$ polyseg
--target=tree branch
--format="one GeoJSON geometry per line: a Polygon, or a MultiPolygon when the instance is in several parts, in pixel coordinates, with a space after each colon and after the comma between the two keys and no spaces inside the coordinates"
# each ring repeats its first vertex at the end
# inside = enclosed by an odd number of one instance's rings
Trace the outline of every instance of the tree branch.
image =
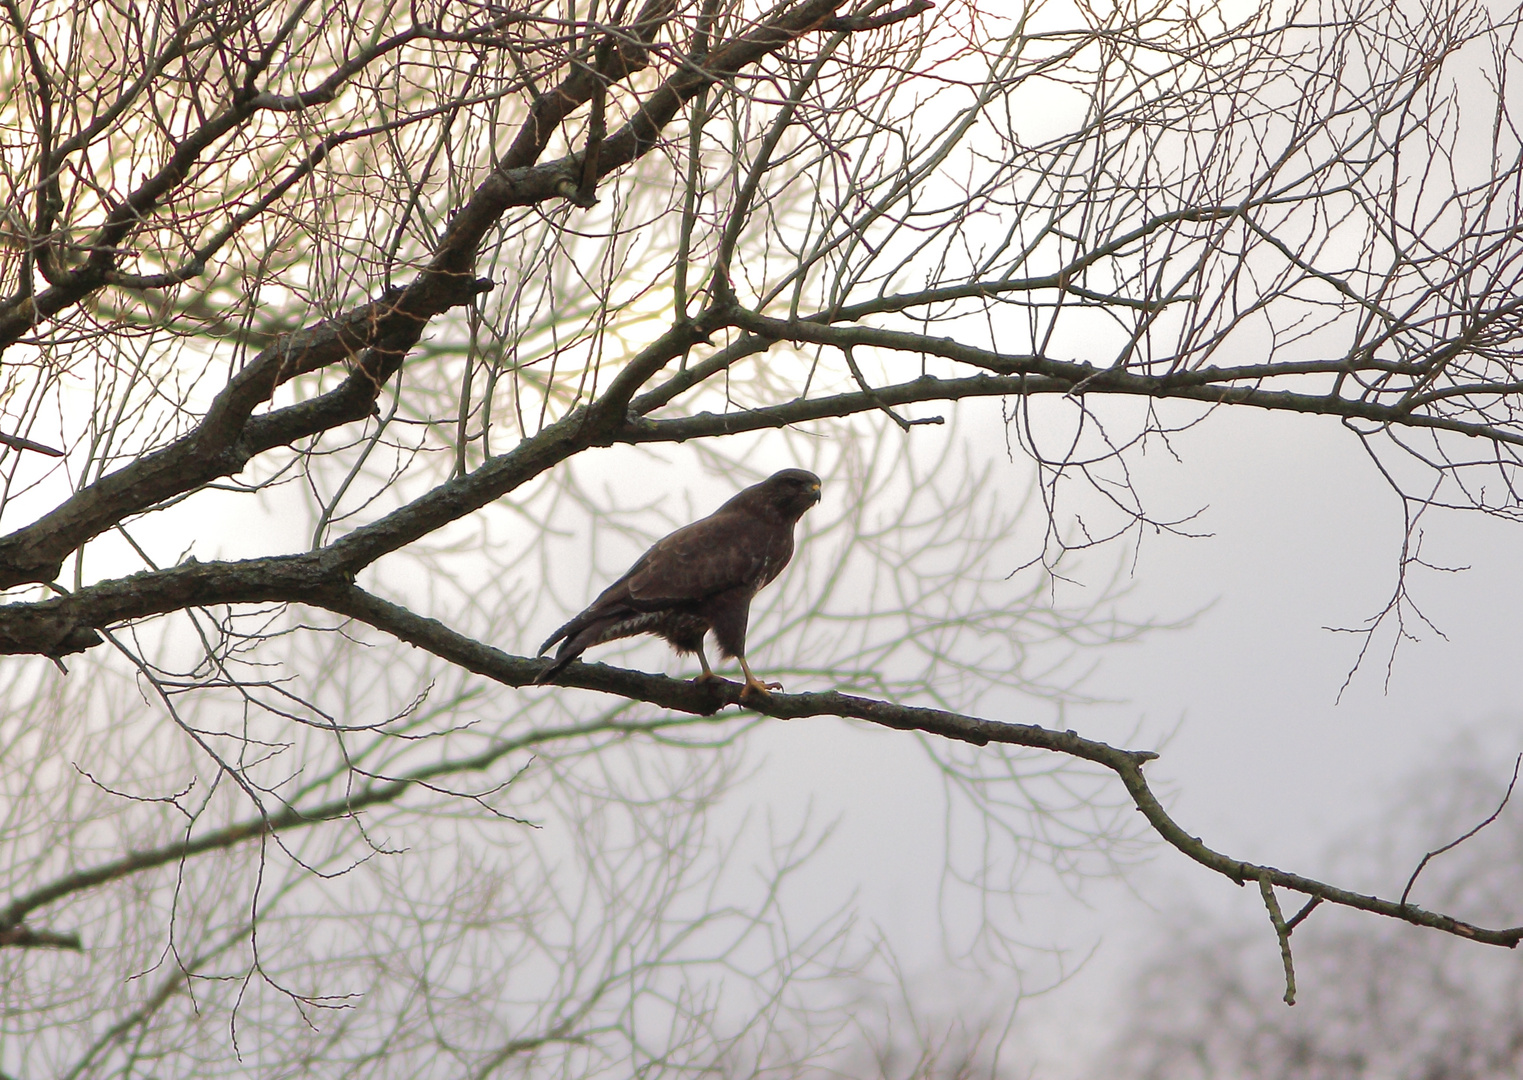
{"type": "MultiPolygon", "coordinates": [[[[253,456],[271,447],[370,415],[370,404],[436,315],[470,301],[492,284],[470,276],[482,238],[508,208],[564,196],[565,184],[581,181],[582,154],[571,154],[546,165],[533,165],[557,123],[590,99],[605,79],[622,78],[645,65],[642,50],[611,49],[606,73],[579,64],[559,87],[538,97],[517,141],[448,227],[428,267],[416,280],[348,313],[288,334],[262,352],[227,385],[196,430],[81,489],[47,516],[0,539],[0,589],[55,579],[67,555],[89,539],[164,500],[241,470],[253,456]],[[250,431],[252,411],[289,379],[346,360],[356,365],[341,387],[266,418],[259,431],[250,431]]],[[[601,144],[597,175],[607,175],[655,148],[659,133],[698,90],[739,72],[821,25],[837,7],[840,0],[811,0],[727,42],[706,57],[702,68],[684,68],[658,88],[630,122],[601,144]]],[[[222,116],[177,151],[176,159],[150,187],[154,198],[133,196],[140,212],[152,205],[171,178],[181,175],[206,141],[251,110],[247,104],[222,116]]],[[[635,362],[616,383],[596,418],[623,411],[629,397],[666,359],[649,369],[635,362]]],[[[664,0],[650,0],[641,15],[635,40],[649,44],[662,16],[664,0]]],[[[67,303],[75,303],[105,283],[76,273],[67,303]]],[[[42,307],[14,314],[15,335],[32,328],[42,307]]],[[[66,302],[48,300],[45,314],[60,311],[66,302]]],[[[672,333],[690,336],[692,327],[677,327],[672,333]]],[[[8,340],[4,320],[0,318],[0,341],[8,340]]]]}
{"type": "MultiPolygon", "coordinates": [[[[611,693],[681,711],[709,715],[729,704],[782,720],[828,715],[861,720],[898,730],[915,730],[981,746],[992,742],[1044,750],[1099,764],[1118,775],[1138,809],[1162,838],[1191,859],[1241,885],[1249,881],[1264,882],[1328,903],[1365,911],[1484,943],[1513,949],[1523,938],[1523,926],[1490,930],[1408,904],[1356,893],[1296,874],[1234,858],[1211,849],[1180,827],[1160,804],[1143,775],[1143,765],[1159,756],[1154,752],[1119,748],[1080,736],[1074,730],[1060,731],[832,692],[743,697],[743,685],[722,680],[694,683],[576,660],[558,674],[556,684],[611,693]]],[[[533,683],[542,669],[542,661],[512,656],[456,633],[435,620],[424,618],[356,588],[326,593],[321,606],[351,616],[444,659],[507,685],[519,687],[533,683]]]]}
{"type": "MultiPolygon", "coordinates": [[[[897,730],[918,731],[980,746],[996,743],[1042,750],[1097,764],[1115,773],[1156,834],[1187,857],[1241,885],[1253,880],[1264,890],[1274,886],[1307,895],[1311,902],[1281,932],[1283,938],[1319,903],[1329,903],[1448,933],[1481,943],[1513,948],[1523,939],[1523,926],[1497,929],[1481,927],[1407,903],[1356,893],[1318,880],[1227,856],[1187,833],[1165,810],[1143,776],[1143,765],[1159,756],[1152,751],[1118,748],[1076,733],[834,692],[745,696],[743,685],[722,680],[698,683],[577,660],[558,673],[557,685],[600,691],[706,718],[729,706],[780,719],[832,716],[860,720],[897,730]]],[[[295,807],[180,842],[138,852],[72,874],[19,897],[0,910],[0,929],[35,938],[39,932],[19,929],[26,916],[56,899],[141,871],[268,834],[352,815],[359,809],[394,801],[410,788],[443,775],[485,768],[507,753],[538,742],[614,730],[649,731],[685,721],[667,720],[621,725],[602,722],[556,729],[498,743],[476,756],[435,764],[395,778],[376,779],[342,798],[311,808],[295,807]]],[[[305,602],[368,624],[445,660],[509,687],[534,685],[543,669],[542,660],[505,653],[351,585],[309,580],[305,602]]],[[[206,569],[198,565],[167,572],[193,578],[206,569]]],[[[57,942],[66,942],[68,935],[50,935],[57,942]]]]}

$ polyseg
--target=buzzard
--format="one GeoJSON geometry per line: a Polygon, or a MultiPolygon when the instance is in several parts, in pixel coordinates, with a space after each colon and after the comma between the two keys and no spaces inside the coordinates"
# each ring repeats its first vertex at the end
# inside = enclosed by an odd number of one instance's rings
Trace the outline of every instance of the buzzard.
{"type": "Polygon", "coordinates": [[[697,653],[702,669],[699,681],[716,679],[703,652],[704,635],[711,630],[723,656],[737,658],[745,677],[745,691],[765,693],[781,684],[764,684],[752,674],[744,655],[750,601],[757,592],[779,575],[794,553],[793,526],[820,499],[821,483],[816,475],[803,469],[785,469],[737,494],[710,516],[683,527],[657,542],[580,614],[554,632],[538,651],[542,654],[559,641],[560,647],[535,681],[545,684],[589,646],[642,633],[652,633],[667,640],[679,653],[697,653]]]}

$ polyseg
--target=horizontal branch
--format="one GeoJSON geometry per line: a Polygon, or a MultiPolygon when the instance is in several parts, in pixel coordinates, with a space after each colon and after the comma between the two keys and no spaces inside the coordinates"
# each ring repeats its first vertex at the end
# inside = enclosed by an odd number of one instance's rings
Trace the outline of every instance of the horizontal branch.
{"type": "MultiPolygon", "coordinates": [[[[835,692],[746,696],[743,685],[721,679],[700,683],[576,660],[557,674],[556,685],[600,691],[698,717],[712,717],[728,705],[784,720],[828,716],[859,720],[902,731],[917,731],[979,746],[999,744],[1038,749],[1093,763],[1116,773],[1136,807],[1162,839],[1194,861],[1236,882],[1261,882],[1306,895],[1314,901],[1360,910],[1484,943],[1512,948],[1523,938],[1523,927],[1488,929],[1408,903],[1357,893],[1309,877],[1238,859],[1212,849],[1180,826],[1163,807],[1143,776],[1143,765],[1159,756],[1151,751],[1126,749],[1064,731],[835,692]]],[[[447,775],[486,769],[506,754],[535,744],[607,732],[639,733],[691,722],[677,717],[645,722],[598,721],[533,732],[500,742],[471,757],[438,762],[395,777],[371,779],[343,797],[308,808],[288,806],[278,812],[81,869],[15,898],[0,911],[0,945],[25,943],[24,939],[68,945],[72,936],[26,929],[22,920],[58,899],[137,873],[270,834],[348,817],[363,809],[393,802],[410,789],[447,775]]],[[[542,659],[513,656],[351,585],[328,585],[310,589],[306,603],[357,620],[502,685],[521,688],[535,684],[545,665],[542,659]]]]}
{"type": "MultiPolygon", "coordinates": [[[[900,406],[976,398],[1109,393],[1182,398],[1210,404],[1238,404],[1285,411],[1331,414],[1383,423],[1436,427],[1498,441],[1523,441],[1479,424],[1402,414],[1392,407],[1332,397],[1218,384],[1195,385],[1090,366],[1042,360],[1031,362],[1050,374],[977,375],[959,379],[919,378],[908,382],[741,411],[654,420],[630,413],[620,416],[592,405],[574,412],[468,474],[439,485],[374,522],[359,527],[318,551],[233,562],[194,563],[94,584],[75,593],[36,602],[0,605],[0,653],[62,656],[98,645],[97,630],[126,621],[193,607],[221,604],[308,601],[315,591],[343,587],[369,564],[477,511],[589,446],[673,442],[775,428],[900,406]]],[[[673,329],[643,352],[638,365],[649,372],[690,346],[703,331],[691,325],[673,329]]],[[[858,327],[816,327],[874,340],[888,332],[858,327]]],[[[969,350],[943,339],[922,338],[927,346],[944,343],[944,355],[959,355],[969,350]]],[[[281,409],[250,425],[256,434],[289,412],[281,409]]],[[[1018,365],[1022,360],[983,352],[986,362],[1018,365]]]]}
{"type": "MultiPolygon", "coordinates": [[[[833,692],[743,697],[743,685],[722,680],[696,683],[575,660],[556,676],[558,685],[603,691],[681,711],[709,715],[729,704],[780,719],[832,716],[861,720],[898,730],[920,731],[980,746],[997,743],[1050,751],[1101,765],[1118,775],[1138,809],[1164,840],[1194,861],[1239,883],[1264,881],[1327,903],[1373,913],[1484,943],[1513,949],[1523,938],[1523,927],[1487,929],[1412,905],[1350,891],[1310,878],[1231,857],[1211,849],[1176,823],[1153,794],[1143,774],[1143,765],[1159,756],[1152,752],[1120,748],[1068,732],[833,692]]],[[[355,618],[455,664],[509,686],[521,687],[536,681],[544,661],[513,656],[452,631],[444,625],[353,587],[324,596],[321,606],[355,618]]]]}
{"type": "MultiPolygon", "coordinates": [[[[1246,405],[1265,409],[1368,420],[1373,423],[1442,430],[1516,446],[1523,446],[1523,435],[1497,426],[1412,411],[1411,403],[1399,400],[1389,404],[1362,398],[1262,389],[1256,384],[1273,377],[1344,373],[1349,367],[1345,360],[1327,360],[1188,369],[1152,375],[1121,367],[1100,368],[1088,363],[1057,361],[1045,357],[1012,355],[960,343],[954,339],[857,325],[827,325],[807,320],[779,320],[744,311],[732,312],[734,324],[761,338],[837,347],[867,346],[919,355],[933,355],[999,373],[1016,387],[1006,394],[1061,393],[1080,395],[1107,393],[1198,401],[1210,404],[1246,405]]],[[[889,392],[914,393],[913,388],[929,383],[924,378],[873,391],[886,399],[889,392]]],[[[933,380],[959,397],[977,394],[973,388],[961,389],[966,380],[933,380]]],[[[775,408],[784,409],[811,404],[801,401],[775,408]]]]}

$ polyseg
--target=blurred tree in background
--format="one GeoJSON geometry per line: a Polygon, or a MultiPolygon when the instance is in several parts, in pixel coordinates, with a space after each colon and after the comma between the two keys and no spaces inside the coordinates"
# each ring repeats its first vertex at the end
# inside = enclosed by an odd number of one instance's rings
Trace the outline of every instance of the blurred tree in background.
{"type": "MultiPolygon", "coordinates": [[[[1133,1007],[1096,1075],[1134,1078],[1336,1080],[1373,1076],[1402,1080],[1496,1080],[1517,1076],[1523,1064],[1523,978],[1515,954],[1470,948],[1461,940],[1343,914],[1309,923],[1297,952],[1303,1007],[1288,1011],[1275,1000],[1281,973],[1272,943],[1262,933],[1227,917],[1196,911],[1144,965],[1133,993],[1125,996],[1133,1007]]],[[[1445,846],[1494,814],[1505,793],[1507,779],[1477,741],[1460,742],[1432,766],[1393,785],[1379,817],[1344,840],[1329,859],[1342,876],[1373,890],[1400,891],[1425,852],[1445,846]]],[[[1511,799],[1493,823],[1425,866],[1413,889],[1420,902],[1485,920],[1510,916],[1523,886],[1523,815],[1511,799]]]]}
{"type": "Polygon", "coordinates": [[[723,816],[758,716],[839,715],[924,734],[969,839],[948,855],[950,877],[988,900],[960,945],[996,964],[1015,957],[995,911],[1034,859],[1076,878],[1113,871],[1143,827],[1226,876],[1503,945],[1520,938],[1213,853],[1171,821],[1142,778],[1150,756],[1063,731],[1088,646],[1131,636],[1104,596],[1071,606],[1061,586],[1067,552],[1161,528],[1131,483],[1138,456],[1229,405],[1324,415],[1362,442],[1407,509],[1409,538],[1383,625],[1403,628],[1419,517],[1436,505],[1518,516],[1523,148],[1512,120],[1518,15],[1473,3],[1151,4],[665,0],[598,2],[5,0],[0,123],[0,589],[0,1070],[11,1076],[661,1075],[805,1071],[863,1038],[856,977],[879,961],[849,916],[792,911],[786,885],[819,837],[723,816]],[[541,668],[526,652],[658,534],[784,464],[814,468],[826,481],[796,564],[756,608],[750,655],[768,676],[851,693],[780,694],[737,715],[738,688],[574,663],[556,688],[525,689],[541,668]],[[934,432],[959,404],[1003,421],[996,446],[934,432]],[[974,714],[1038,703],[1053,727],[1003,723],[974,714]]]}

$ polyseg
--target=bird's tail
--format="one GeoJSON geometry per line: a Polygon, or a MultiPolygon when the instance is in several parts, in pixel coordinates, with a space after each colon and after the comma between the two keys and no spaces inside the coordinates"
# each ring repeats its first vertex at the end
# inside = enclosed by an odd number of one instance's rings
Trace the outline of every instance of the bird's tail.
{"type": "Polygon", "coordinates": [[[543,655],[554,645],[564,639],[570,639],[579,628],[580,616],[559,627],[539,648],[536,655],[543,655]]]}
{"type": "Polygon", "coordinates": [[[559,641],[560,647],[554,657],[547,661],[544,667],[534,680],[536,685],[548,683],[567,665],[581,654],[587,646],[577,642],[578,633],[584,628],[580,615],[555,631],[540,647],[539,653],[543,654],[559,641]]]}
{"type": "Polygon", "coordinates": [[[579,657],[583,650],[579,648],[572,649],[572,642],[568,640],[561,648],[555,657],[549,659],[534,680],[534,685],[542,685],[553,681],[554,677],[572,661],[579,657]]]}

